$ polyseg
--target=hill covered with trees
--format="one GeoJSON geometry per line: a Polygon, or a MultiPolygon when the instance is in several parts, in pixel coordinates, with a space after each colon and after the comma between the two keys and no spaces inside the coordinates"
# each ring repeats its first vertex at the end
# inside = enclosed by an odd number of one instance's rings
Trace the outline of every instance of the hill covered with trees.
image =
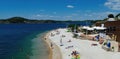
{"type": "MultiPolygon", "coordinates": [[[[13,18],[4,19],[0,19],[0,24],[12,24],[10,23],[14,24],[12,23],[19,24],[21,23],[26,24],[35,24],[48,23],[67,23],[65,24],[70,23],[77,23],[88,22],[92,22],[90,23],[95,24],[97,22],[103,23],[107,21],[108,18],[106,18],[102,20],[86,20],[80,21],[82,20],[78,21],[74,21],[70,20],[66,21],[52,20],[43,20],[29,19],[21,17],[11,17],[13,18]]],[[[116,20],[120,20],[120,13],[115,16],[113,14],[109,14],[108,17],[111,17],[115,19],[116,20]]]]}
{"type": "Polygon", "coordinates": [[[59,21],[51,20],[36,20],[28,19],[21,17],[13,17],[11,18],[6,19],[2,19],[1,18],[0,23],[5,24],[16,23],[20,24],[18,23],[21,23],[34,24],[43,23],[55,23],[59,21]]]}
{"type": "Polygon", "coordinates": [[[48,23],[74,23],[85,22],[89,22],[94,23],[97,22],[93,20],[89,20],[79,21],[74,21],[70,20],[66,21],[52,20],[43,20],[29,19],[21,17],[11,17],[13,18],[4,19],[0,19],[0,24],[21,24],[19,23],[28,24],[35,24],[48,23]]]}

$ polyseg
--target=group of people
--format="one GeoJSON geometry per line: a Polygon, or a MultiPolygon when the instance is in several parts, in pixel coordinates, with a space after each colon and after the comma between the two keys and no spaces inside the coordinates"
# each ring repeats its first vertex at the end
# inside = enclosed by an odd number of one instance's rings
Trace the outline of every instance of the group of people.
{"type": "Polygon", "coordinates": [[[72,54],[72,58],[70,59],[80,59],[80,55],[78,51],[77,53],[76,49],[75,51],[72,51],[71,56],[72,54]]]}
{"type": "Polygon", "coordinates": [[[55,36],[55,34],[57,35],[61,33],[57,30],[55,31],[56,33],[51,33],[51,36],[55,36]]]}

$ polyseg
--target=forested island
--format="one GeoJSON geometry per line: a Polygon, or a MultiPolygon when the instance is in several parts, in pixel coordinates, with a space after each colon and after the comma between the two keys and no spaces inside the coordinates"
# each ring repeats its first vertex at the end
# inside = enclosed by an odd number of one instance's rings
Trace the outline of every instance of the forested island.
{"type": "Polygon", "coordinates": [[[78,21],[74,21],[70,20],[66,21],[52,20],[43,20],[29,19],[21,17],[11,17],[13,18],[4,19],[0,19],[0,24],[14,24],[12,23],[19,24],[21,23],[26,24],[36,24],[49,23],[64,23],[77,22],[85,22],[85,21],[94,23],[98,21],[102,21],[100,20],[86,20],[80,21],[82,20],[78,21]]]}
{"type": "MultiPolygon", "coordinates": [[[[75,21],[71,20],[45,20],[33,19],[29,19],[22,17],[10,17],[12,18],[4,19],[0,19],[0,24],[15,24],[13,23],[18,24],[22,24],[20,23],[27,24],[36,24],[49,23],[73,23],[71,22],[78,23],[82,22],[80,23],[84,22],[85,24],[85,22],[89,23],[90,21],[90,23],[95,24],[97,22],[105,23],[103,22],[107,21],[108,18],[103,19],[99,20],[79,20],[75,21]]],[[[115,19],[116,20],[120,20],[120,13],[115,16],[112,14],[107,15],[111,18],[111,17],[115,19]]]]}

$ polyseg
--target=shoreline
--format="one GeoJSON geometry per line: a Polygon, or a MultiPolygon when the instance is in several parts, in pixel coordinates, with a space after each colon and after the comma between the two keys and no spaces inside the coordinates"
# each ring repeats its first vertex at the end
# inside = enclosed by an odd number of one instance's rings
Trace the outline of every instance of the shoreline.
{"type": "Polygon", "coordinates": [[[46,33],[45,34],[43,38],[43,39],[46,44],[48,48],[49,57],[48,55],[49,58],[47,59],[62,59],[62,54],[59,47],[48,38],[50,37],[48,37],[51,32],[51,31],[55,31],[53,30],[52,30],[50,31],[49,31],[46,33]],[[51,42],[53,45],[53,49],[51,46],[51,42]]]}
{"type": "Polygon", "coordinates": [[[50,46],[50,40],[46,40],[46,38],[49,33],[50,32],[48,32],[44,34],[43,39],[45,43],[48,48],[48,54],[49,52],[48,59],[52,59],[52,50],[50,46]]]}

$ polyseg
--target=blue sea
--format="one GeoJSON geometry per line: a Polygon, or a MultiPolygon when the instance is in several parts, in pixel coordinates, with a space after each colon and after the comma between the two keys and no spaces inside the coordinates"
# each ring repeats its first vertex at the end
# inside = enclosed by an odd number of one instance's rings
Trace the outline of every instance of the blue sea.
{"type": "Polygon", "coordinates": [[[48,31],[51,30],[59,28],[65,28],[66,26],[66,24],[0,24],[0,59],[48,59],[48,48],[45,43],[42,39],[43,34],[48,31]]]}

